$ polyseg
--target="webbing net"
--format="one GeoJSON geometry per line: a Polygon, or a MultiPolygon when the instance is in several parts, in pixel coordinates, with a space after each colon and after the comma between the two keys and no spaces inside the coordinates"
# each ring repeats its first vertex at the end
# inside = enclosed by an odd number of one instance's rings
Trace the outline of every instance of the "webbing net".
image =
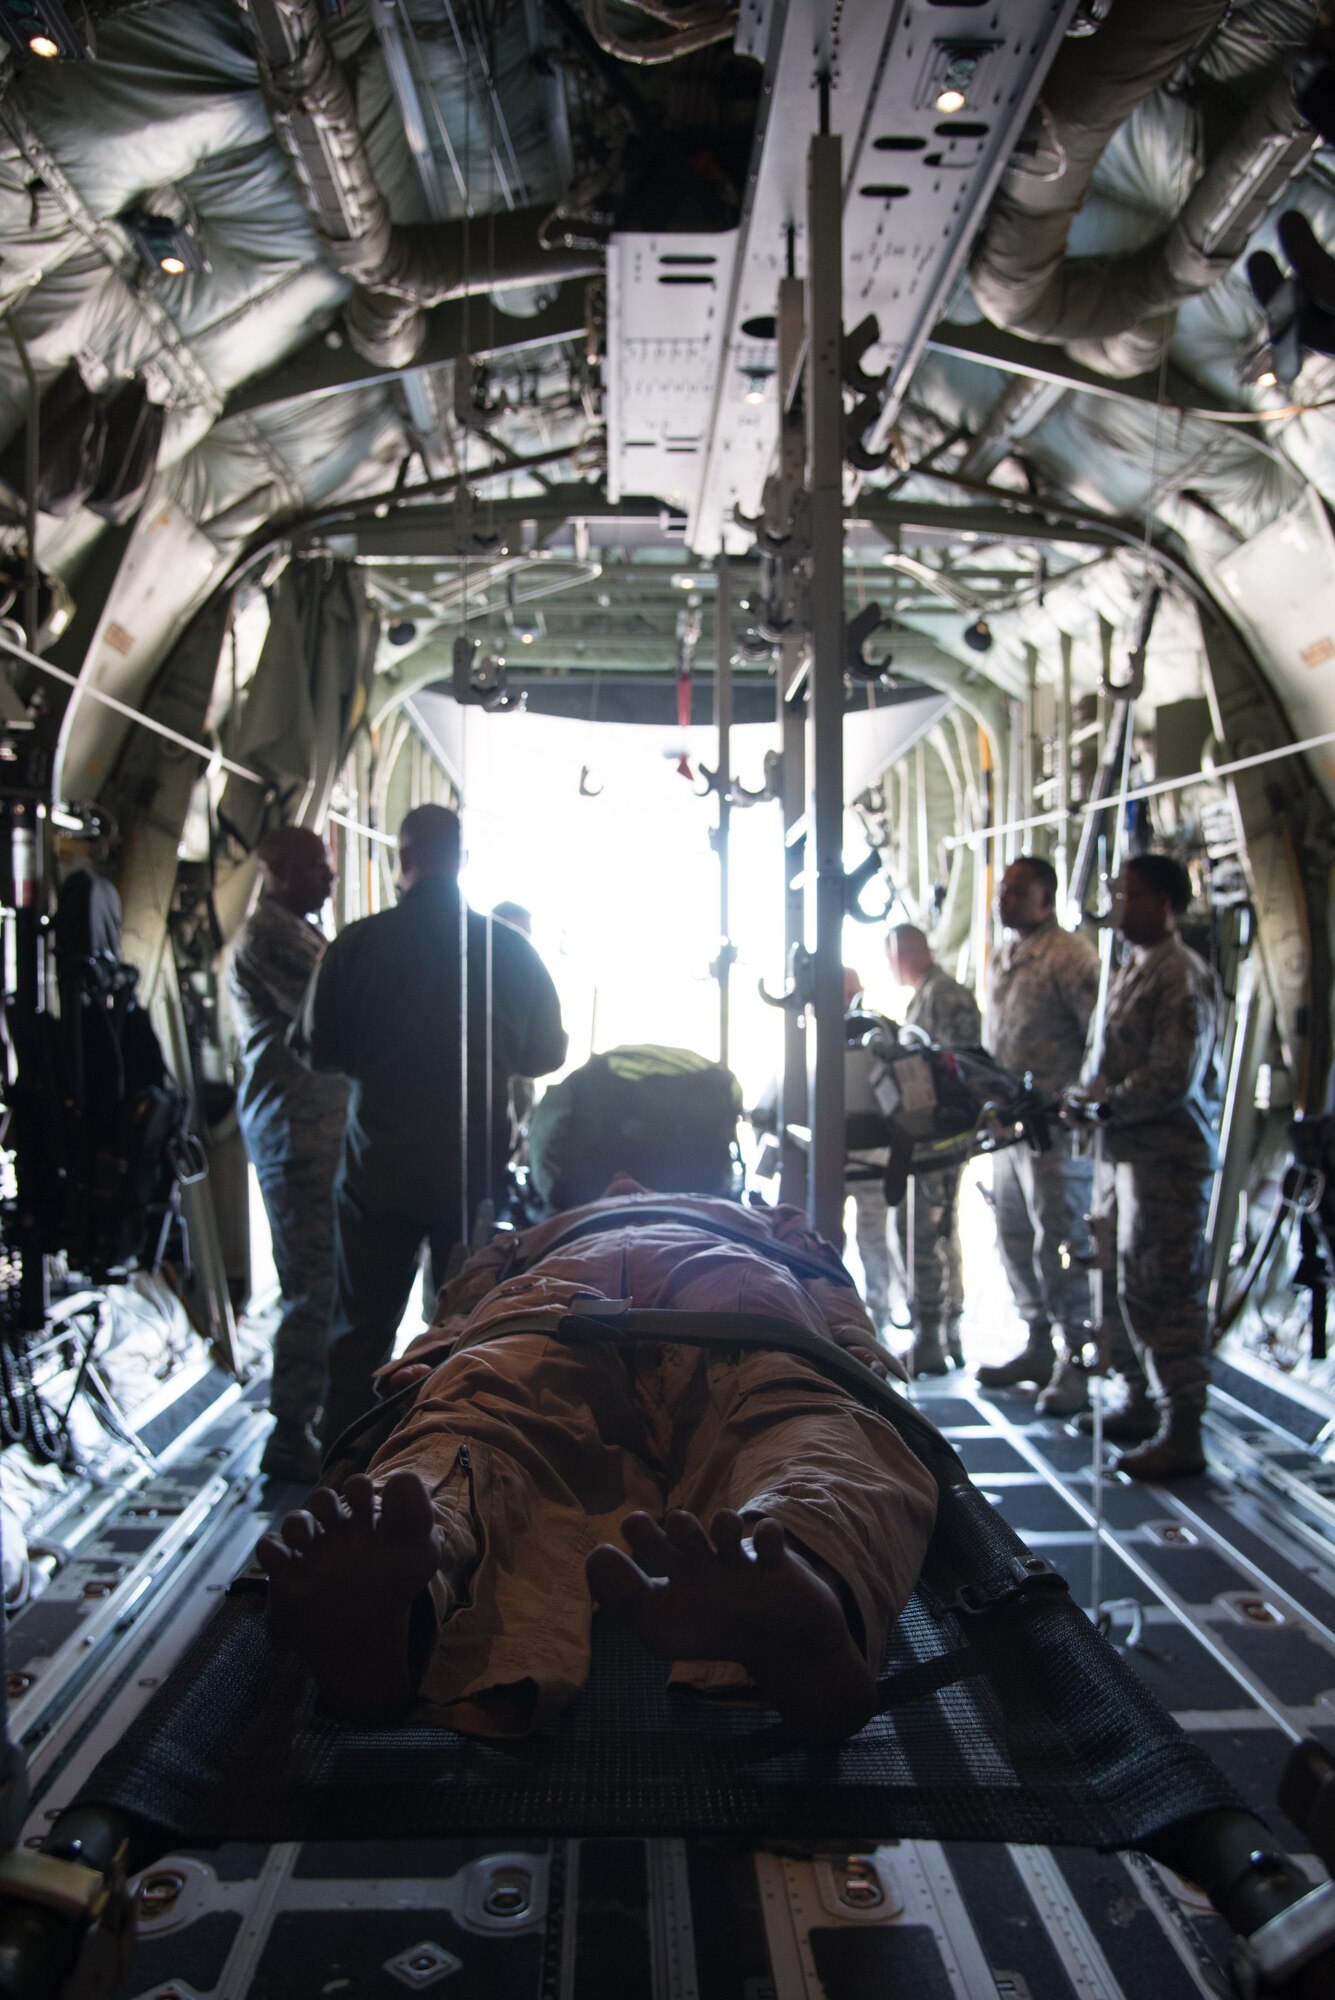
{"type": "Polygon", "coordinates": [[[947,1489],[920,1586],[893,1634],[881,1681],[882,1709],[856,1738],[834,1749],[800,1748],[767,1709],[667,1691],[664,1667],[612,1625],[597,1634],[591,1680],[564,1718],[540,1735],[508,1743],[484,1742],[413,1722],[388,1730],[353,1730],[323,1718],[299,1660],[270,1644],[261,1593],[234,1592],[124,1738],[93,1774],[80,1801],[119,1808],[163,1845],[239,1840],[330,1840],[484,1834],[640,1834],[810,1841],[915,1838],[1135,1847],[1173,1821],[1240,1802],[1217,1768],[1181,1731],[1059,1585],[1014,1588],[1029,1552],[973,1487],[947,1489]],[[964,1586],[969,1602],[994,1605],[974,1615],[951,1603],[964,1586]]]}

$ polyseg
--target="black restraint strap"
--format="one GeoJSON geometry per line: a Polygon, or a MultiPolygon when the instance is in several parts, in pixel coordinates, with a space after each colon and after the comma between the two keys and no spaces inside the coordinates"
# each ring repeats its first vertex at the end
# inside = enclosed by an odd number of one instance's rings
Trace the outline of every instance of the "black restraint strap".
{"type": "MultiPolygon", "coordinates": [[[[532,1334],[572,1342],[652,1341],[722,1350],[777,1349],[799,1355],[892,1423],[942,1486],[967,1478],[961,1459],[937,1430],[907,1399],[853,1355],[799,1323],[779,1316],[634,1307],[629,1301],[593,1299],[558,1320],[524,1313],[469,1334],[457,1341],[439,1365],[468,1350],[508,1338],[532,1334]]],[[[415,1381],[371,1409],[344,1432],[326,1455],[326,1474],[337,1466],[340,1477],[355,1469],[350,1458],[363,1464],[392,1430],[421,1385],[415,1381]]]]}
{"type": "MultiPolygon", "coordinates": [[[[758,1237],[706,1213],[643,1205],[603,1211],[584,1217],[544,1242],[539,1257],[583,1238],[634,1223],[677,1223],[756,1250],[767,1261],[777,1263],[801,1276],[823,1278],[834,1284],[857,1290],[851,1276],[832,1253],[828,1261],[767,1237],[758,1237]]],[[[516,1275],[531,1267],[517,1256],[505,1266],[505,1277],[516,1275]]]]}
{"type": "Polygon", "coordinates": [[[905,1418],[936,1443],[945,1443],[913,1407],[871,1369],[833,1341],[788,1318],[777,1315],[635,1307],[631,1301],[590,1299],[555,1322],[528,1315],[465,1334],[451,1352],[456,1354],[512,1334],[539,1332],[564,1341],[618,1343],[626,1340],[663,1342],[723,1350],[776,1349],[800,1355],[897,1425],[905,1418]]]}

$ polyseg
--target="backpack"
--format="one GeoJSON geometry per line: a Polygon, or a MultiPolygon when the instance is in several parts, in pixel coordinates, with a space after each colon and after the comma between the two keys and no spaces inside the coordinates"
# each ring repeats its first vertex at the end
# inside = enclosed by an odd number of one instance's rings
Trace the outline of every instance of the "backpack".
{"type": "Polygon", "coordinates": [[[851,1152],[885,1148],[889,1155],[884,1184],[888,1203],[894,1207],[903,1197],[909,1175],[961,1164],[979,1152],[995,1150],[1025,1140],[1037,1151],[1049,1145],[1045,1101],[1036,1096],[1028,1082],[999,1066],[982,1048],[942,1050],[923,1031],[868,1014],[853,1014],[846,1018],[851,1060],[855,1050],[863,1066],[858,1088],[846,1088],[846,1144],[851,1152]]]}
{"type": "Polygon", "coordinates": [[[549,1209],[560,1210],[599,1199],[614,1176],[624,1172],[652,1191],[729,1196],[734,1192],[736,1129],[742,1106],[741,1089],[731,1071],[690,1051],[654,1045],[621,1047],[596,1056],[543,1093],[529,1123],[530,1178],[536,1192],[549,1209]]]}

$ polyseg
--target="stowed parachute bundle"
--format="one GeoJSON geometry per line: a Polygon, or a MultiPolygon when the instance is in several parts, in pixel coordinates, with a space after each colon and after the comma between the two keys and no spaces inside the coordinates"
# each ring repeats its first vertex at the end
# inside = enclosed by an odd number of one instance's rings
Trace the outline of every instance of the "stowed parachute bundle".
{"type": "Polygon", "coordinates": [[[628,1173],[645,1187],[661,1192],[728,1195],[734,1192],[736,1127],[743,1103],[740,1088],[730,1070],[690,1051],[647,1044],[623,1047],[595,1056],[545,1092],[532,1115],[529,1130],[531,1177],[535,1192],[550,1208],[565,1209],[599,1198],[617,1172],[628,1173]]]}
{"type": "Polygon", "coordinates": [[[62,887],[55,923],[57,977],[61,1003],[60,1023],[51,1021],[47,1055],[62,1085],[51,1097],[63,1106],[63,1118],[49,1121],[44,1161],[48,1200],[44,1231],[51,1249],[65,1249],[74,1268],[99,1280],[121,1266],[157,1263],[166,1225],[175,1210],[176,1181],[203,1171],[203,1161],[187,1131],[187,1100],[168,1074],[156,1034],[135,993],[138,972],[120,958],[121,918],[119,899],[111,882],[79,870],[62,887]]]}
{"type": "Polygon", "coordinates": [[[846,1066],[846,1143],[850,1153],[886,1152],[883,1185],[889,1206],[902,1201],[910,1175],[958,1165],[975,1155],[1026,1142],[1037,1152],[1049,1146],[1048,1101],[1036,1095],[1029,1076],[1015,1077],[980,1048],[946,1050],[938,1047],[923,1031],[870,1013],[852,1012],[845,1019],[850,1054],[846,1066]]]}

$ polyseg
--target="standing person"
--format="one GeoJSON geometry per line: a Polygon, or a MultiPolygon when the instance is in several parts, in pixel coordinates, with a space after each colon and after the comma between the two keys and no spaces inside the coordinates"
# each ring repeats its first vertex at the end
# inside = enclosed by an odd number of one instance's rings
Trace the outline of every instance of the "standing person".
{"type": "Polygon", "coordinates": [[[1166,854],[1147,854],[1130,858],[1123,869],[1120,930],[1132,950],[1109,988],[1100,1070],[1088,1084],[1069,1093],[1074,1110],[1092,1106],[1104,1127],[1116,1194],[1118,1304],[1126,1338],[1113,1340],[1113,1361],[1127,1380],[1126,1402],[1107,1422],[1113,1441],[1149,1440],[1119,1456],[1116,1468],[1139,1479],[1166,1480],[1200,1473],[1205,1467],[1200,1425],[1207,1398],[1209,1342],[1207,1300],[1210,1258],[1205,1226],[1218,1154],[1214,1110],[1208,1091],[1218,1020],[1218,994],[1211,970],[1177,936],[1177,921],[1191,902],[1187,869],[1166,854]]]}
{"type": "Polygon", "coordinates": [[[275,1423],[261,1459],[261,1470],[270,1476],[308,1481],[318,1476],[321,1453],[316,1430],[327,1389],[327,1343],[334,1275],[333,1196],[349,1092],[342,1078],[313,1075],[289,1048],[286,1038],[329,941],[310,919],[324,906],[334,879],[323,841],[310,829],[283,826],[266,832],[256,849],[263,889],[258,904],[237,935],[227,966],[227,991],[238,1035],[243,1073],[238,1099],[238,1121],[264,1199],[281,1293],[281,1319],[275,1338],[270,1404],[275,1423]]]}
{"type": "Polygon", "coordinates": [[[341,1165],[335,1190],[336,1294],[330,1329],[330,1394],[323,1434],[330,1442],[371,1402],[373,1370],[388,1359],[414,1283],[422,1242],[429,1243],[435,1284],[443,1282],[451,1250],[468,1236],[465,1204],[493,1191],[507,1154],[509,1077],[545,1075],[563,1062],[567,1045],[555,987],[531,944],[513,927],[467,912],[469,1065],[465,1094],[459,1085],[464,1022],[460,987],[461,839],[458,815],[438,805],[423,805],[406,815],[398,839],[402,895],[397,905],[348,926],[330,947],[307,999],[302,1036],[313,1068],[341,1073],[353,1081],[341,1165]],[[478,1164],[485,1146],[489,1095],[492,1175],[486,1186],[478,1164]],[[472,1166],[465,1184],[463,1140],[472,1166]]]}
{"type": "MultiPolygon", "coordinates": [[[[911,1367],[915,1375],[944,1375],[949,1362],[963,1366],[960,1326],[963,1304],[962,1266],[958,1225],[958,1208],[961,1168],[956,1166],[911,1176],[908,1191],[895,1212],[901,1255],[910,1274],[910,1298],[914,1330],[911,1367]]],[[[981,1015],[973,994],[935,962],[923,930],[903,923],[887,932],[886,947],[891,974],[899,985],[914,989],[904,1024],[920,1028],[942,1049],[976,1047],[981,1043],[981,1015]]]]}
{"type": "MultiPolygon", "coordinates": [[[[1024,1146],[1014,1146],[995,1155],[993,1188],[1000,1250],[1014,1299],[1028,1329],[1025,1347],[1005,1364],[979,1367],[976,1378],[983,1387],[1004,1388],[1033,1383],[1040,1391],[1038,1407],[1046,1415],[1069,1415],[1087,1406],[1087,1379],[1073,1351],[1057,1355],[1053,1336],[1065,1334],[1068,1351],[1081,1348],[1092,1305],[1086,1265],[1092,1250],[1086,1218],[1092,1199],[1092,1163],[1075,1152],[1072,1133],[1055,1125],[1050,1149],[1036,1154],[1024,1146]]],[[[1099,957],[1087,941],[1060,928],[1055,915],[1057,876],[1049,861],[1021,855],[1005,869],[997,896],[998,915],[1011,936],[996,952],[988,972],[984,1042],[997,1061],[1016,1073],[1031,1072],[1037,1090],[1054,1097],[1077,1081],[1099,986],[1099,957]]]]}
{"type": "MultiPolygon", "coordinates": [[[[889,1214],[883,1184],[888,1151],[882,1146],[868,1148],[850,1144],[846,1159],[845,1198],[854,1201],[855,1239],[863,1273],[863,1300],[879,1336],[885,1334],[891,1325],[892,1256],[888,1235],[889,1214]]],[[[843,967],[843,993],[847,1032],[845,1055],[845,1116],[863,1111],[880,1115],[870,1091],[871,1057],[860,1041],[868,1026],[863,1006],[862,980],[855,968],[843,967]]],[[[766,1117],[765,1129],[777,1131],[779,1092],[776,1078],[760,1111],[752,1114],[753,1122],[766,1117]]],[[[892,1278],[897,1289],[903,1291],[903,1273],[895,1270],[892,1278]]]]}

